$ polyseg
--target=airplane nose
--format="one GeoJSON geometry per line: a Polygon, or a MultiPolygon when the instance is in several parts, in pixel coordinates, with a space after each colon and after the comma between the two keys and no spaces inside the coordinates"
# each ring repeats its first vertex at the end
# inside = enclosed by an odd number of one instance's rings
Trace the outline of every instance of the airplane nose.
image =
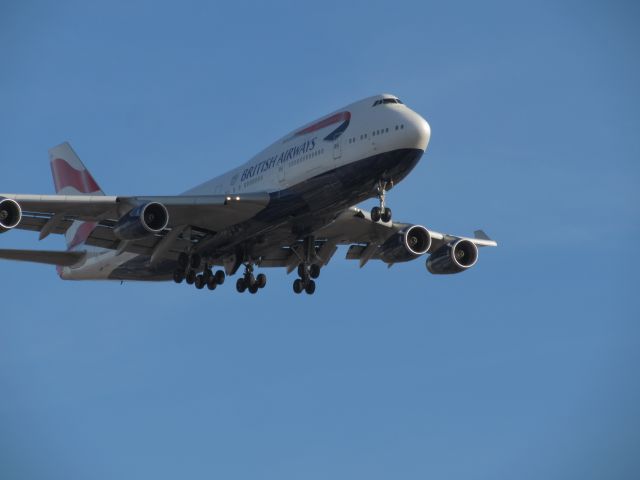
{"type": "Polygon", "coordinates": [[[426,120],[414,112],[413,111],[409,119],[407,119],[410,126],[409,133],[410,133],[412,146],[425,151],[430,139],[431,131],[430,126],[426,120]]]}
{"type": "Polygon", "coordinates": [[[428,144],[430,139],[431,133],[431,129],[429,124],[424,118],[420,117],[421,122],[416,127],[418,131],[419,141],[425,145],[421,149],[426,150],[428,144]]]}

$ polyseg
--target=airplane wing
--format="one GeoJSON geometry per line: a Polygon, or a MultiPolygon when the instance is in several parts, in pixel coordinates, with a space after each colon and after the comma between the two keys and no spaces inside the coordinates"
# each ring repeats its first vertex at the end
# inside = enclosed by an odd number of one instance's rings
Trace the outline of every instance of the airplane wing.
{"type": "MultiPolygon", "coordinates": [[[[389,222],[385,223],[372,221],[370,213],[355,207],[351,207],[343,212],[330,224],[317,232],[317,237],[325,237],[337,240],[337,244],[352,244],[356,243],[365,244],[377,243],[381,244],[394,234],[406,228],[412,224],[389,222]]],[[[428,251],[432,252],[438,249],[443,245],[459,239],[469,240],[479,247],[490,246],[497,246],[497,242],[491,239],[481,230],[477,230],[474,237],[466,237],[442,233],[429,229],[432,241],[428,251]]]]}
{"type": "Polygon", "coordinates": [[[54,251],[30,250],[20,250],[0,249],[0,258],[10,260],[22,261],[39,263],[60,266],[71,266],[76,264],[83,260],[86,252],[54,251]]]}
{"type": "MultiPolygon", "coordinates": [[[[491,239],[481,230],[475,230],[473,238],[443,233],[412,224],[391,222],[372,222],[370,213],[355,207],[351,207],[340,214],[328,225],[314,232],[316,256],[315,261],[321,265],[326,265],[336,252],[338,245],[350,245],[346,257],[351,260],[359,260],[361,268],[370,260],[382,260],[390,266],[396,263],[415,259],[422,255],[441,251],[444,246],[453,245],[462,240],[470,242],[477,247],[497,247],[497,242],[491,239]],[[416,227],[428,235],[429,241],[420,255],[410,255],[403,257],[401,248],[398,255],[389,255],[389,250],[393,247],[394,237],[401,237],[404,232],[416,227]]],[[[289,272],[297,266],[303,255],[301,242],[293,245],[272,250],[264,254],[261,265],[269,267],[286,267],[289,272]]]]}
{"type": "Polygon", "coordinates": [[[100,221],[106,219],[117,220],[133,208],[151,202],[163,203],[169,213],[169,227],[187,224],[210,230],[217,230],[249,218],[267,206],[270,197],[268,193],[254,193],[241,195],[185,196],[145,196],[137,197],[115,196],[51,195],[29,195],[0,193],[0,197],[9,198],[18,202],[23,211],[23,216],[36,216],[50,218],[57,214],[71,220],[92,221],[100,221]]]}
{"type": "Polygon", "coordinates": [[[15,228],[40,232],[40,240],[51,234],[64,234],[73,222],[77,220],[94,223],[92,232],[86,241],[87,245],[113,249],[125,248],[128,252],[151,255],[158,252],[157,248],[164,238],[168,237],[169,242],[164,242],[161,254],[165,254],[171,249],[180,251],[187,241],[177,236],[188,228],[200,231],[200,235],[205,235],[244,221],[254,216],[268,205],[270,197],[268,193],[256,193],[237,195],[185,196],[142,196],[40,195],[7,194],[1,193],[0,197],[15,200],[22,208],[22,219],[15,228]],[[129,242],[125,245],[114,234],[113,229],[118,220],[134,208],[145,205],[151,202],[161,203],[167,210],[169,217],[168,224],[162,232],[129,242]]]}

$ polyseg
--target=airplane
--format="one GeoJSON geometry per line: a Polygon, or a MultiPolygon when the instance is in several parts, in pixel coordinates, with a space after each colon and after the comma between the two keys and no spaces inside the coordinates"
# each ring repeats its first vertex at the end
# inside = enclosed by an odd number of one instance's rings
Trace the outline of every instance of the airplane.
{"type": "Polygon", "coordinates": [[[298,272],[292,287],[295,293],[314,294],[321,269],[327,265],[340,245],[348,245],[346,257],[363,267],[372,259],[391,265],[427,256],[426,269],[433,274],[456,274],[470,269],[478,261],[478,247],[498,246],[480,229],[471,237],[443,234],[418,224],[393,221],[385,195],[414,169],[426,150],[431,134],[429,123],[392,94],[380,94],[357,101],[290,132],[240,166],[176,196],[107,196],[67,142],[48,150],[56,195],[0,194],[0,234],[15,229],[38,231],[40,241],[53,233],[66,236],[67,251],[0,249],[0,258],[54,265],[63,280],[174,281],[212,290],[243,268],[235,284],[238,292],[256,293],[267,285],[265,273],[254,274],[255,268],[285,268],[287,273],[298,272]],[[373,197],[379,201],[369,212],[354,206],[373,197]]]}

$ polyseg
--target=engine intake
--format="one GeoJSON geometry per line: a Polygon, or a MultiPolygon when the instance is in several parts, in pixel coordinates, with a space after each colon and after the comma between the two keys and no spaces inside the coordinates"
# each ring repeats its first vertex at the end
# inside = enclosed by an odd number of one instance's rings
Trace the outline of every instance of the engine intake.
{"type": "Polygon", "coordinates": [[[7,198],[0,197],[0,233],[4,233],[14,228],[20,223],[22,216],[22,211],[20,205],[15,200],[7,198]]]}
{"type": "Polygon", "coordinates": [[[405,262],[427,253],[431,245],[431,236],[429,232],[425,227],[418,225],[413,225],[397,233],[388,239],[380,248],[381,252],[380,257],[384,262],[389,263],[405,262]]]}
{"type": "Polygon", "coordinates": [[[156,202],[149,203],[136,207],[123,216],[116,224],[113,229],[114,236],[122,240],[137,240],[160,232],[167,226],[169,219],[169,215],[166,208],[163,204],[156,202]]]}
{"type": "Polygon", "coordinates": [[[478,249],[476,245],[469,240],[463,239],[458,240],[442,246],[427,259],[426,266],[429,272],[433,274],[450,274],[459,273],[473,266],[477,262],[478,256],[478,249]]]}

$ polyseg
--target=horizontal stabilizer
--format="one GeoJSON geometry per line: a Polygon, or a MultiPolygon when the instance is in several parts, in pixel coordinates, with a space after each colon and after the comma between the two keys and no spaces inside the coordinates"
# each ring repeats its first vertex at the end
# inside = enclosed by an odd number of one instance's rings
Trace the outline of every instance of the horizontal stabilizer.
{"type": "Polygon", "coordinates": [[[0,249],[0,259],[23,261],[60,266],[72,266],[80,262],[85,257],[85,252],[76,251],[72,252],[62,251],[23,250],[4,249],[0,249]]]}

